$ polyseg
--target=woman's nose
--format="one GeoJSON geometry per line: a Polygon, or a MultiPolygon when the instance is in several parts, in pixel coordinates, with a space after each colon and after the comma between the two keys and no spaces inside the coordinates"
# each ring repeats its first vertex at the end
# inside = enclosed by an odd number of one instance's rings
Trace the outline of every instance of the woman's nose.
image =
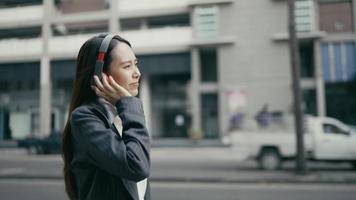
{"type": "Polygon", "coordinates": [[[140,70],[136,67],[133,75],[134,75],[135,78],[139,78],[141,75],[140,70]]]}

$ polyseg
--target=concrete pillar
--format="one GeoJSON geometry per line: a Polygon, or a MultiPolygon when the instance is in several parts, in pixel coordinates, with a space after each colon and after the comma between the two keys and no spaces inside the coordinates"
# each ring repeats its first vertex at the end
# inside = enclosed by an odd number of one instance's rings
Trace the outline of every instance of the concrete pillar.
{"type": "Polygon", "coordinates": [[[109,27],[109,31],[112,33],[119,33],[120,29],[119,17],[118,2],[120,0],[111,0],[110,3],[110,10],[109,27]]]}
{"type": "Polygon", "coordinates": [[[140,98],[142,102],[145,115],[146,123],[147,130],[148,130],[150,135],[154,134],[153,132],[152,134],[151,123],[151,118],[152,120],[151,111],[151,100],[149,84],[149,79],[147,76],[143,78],[142,77],[140,89],[139,87],[140,98]]]}
{"type": "Polygon", "coordinates": [[[227,93],[227,87],[222,82],[224,74],[220,73],[219,72],[220,68],[222,68],[223,63],[221,59],[218,59],[222,57],[220,55],[223,47],[217,47],[217,55],[218,61],[217,65],[218,73],[218,100],[218,122],[219,128],[218,137],[221,138],[226,134],[228,133],[229,119],[229,113],[227,108],[228,108],[227,104],[228,104],[227,96],[226,91],[227,93]]]}
{"type": "MultiPolygon", "coordinates": [[[[200,79],[200,63],[199,48],[197,47],[192,47],[190,51],[191,57],[191,79],[189,91],[190,105],[191,105],[192,129],[202,131],[201,113],[201,109],[200,98],[201,94],[199,89],[201,77],[200,79]]],[[[190,13],[191,25],[193,29],[193,33],[192,37],[196,40],[196,23],[197,25],[195,14],[195,9],[194,7],[190,7],[190,13]]]]}
{"type": "MultiPolygon", "coordinates": [[[[313,43],[314,55],[314,69],[316,88],[316,93],[317,115],[321,117],[325,116],[326,114],[325,96],[325,92],[323,74],[323,69],[321,59],[321,47],[320,49],[321,44],[320,39],[315,39],[313,43]]],[[[315,24],[316,30],[319,30],[320,24],[319,8],[319,4],[317,0],[314,0],[315,18],[315,24]]]]}
{"type": "Polygon", "coordinates": [[[356,46],[356,0],[352,0],[352,4],[353,16],[353,28],[354,40],[356,46]]]}
{"type": "Polygon", "coordinates": [[[192,128],[195,130],[200,130],[202,129],[201,120],[201,113],[200,96],[200,92],[198,88],[199,87],[200,79],[200,66],[199,49],[195,47],[194,46],[191,50],[191,82],[189,91],[189,95],[191,104],[192,122],[192,128]]]}
{"type": "Polygon", "coordinates": [[[53,0],[47,0],[43,1],[44,5],[44,16],[42,26],[42,54],[40,66],[40,105],[39,103],[40,109],[40,137],[43,137],[49,134],[51,127],[51,91],[50,68],[50,58],[48,50],[49,39],[51,36],[51,26],[50,28],[51,14],[53,13],[54,7],[53,0]]]}
{"type": "Polygon", "coordinates": [[[315,72],[316,90],[317,110],[317,115],[321,117],[325,116],[326,114],[325,94],[325,89],[324,85],[323,72],[321,60],[321,57],[320,40],[315,40],[314,43],[314,56],[315,72]]]}
{"type": "Polygon", "coordinates": [[[355,37],[355,43],[356,41],[356,0],[352,0],[352,4],[353,16],[353,30],[355,35],[354,39],[355,37]]]}
{"type": "Polygon", "coordinates": [[[143,30],[147,30],[148,28],[148,26],[147,19],[141,19],[140,22],[141,20],[140,25],[141,26],[140,29],[143,30]]]}

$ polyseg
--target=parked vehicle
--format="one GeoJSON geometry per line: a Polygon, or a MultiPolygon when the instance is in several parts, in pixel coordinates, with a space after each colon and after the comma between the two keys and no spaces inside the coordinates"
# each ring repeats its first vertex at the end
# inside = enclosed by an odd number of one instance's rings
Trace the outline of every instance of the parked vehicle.
{"type": "MultiPolygon", "coordinates": [[[[306,159],[316,161],[339,162],[350,162],[356,170],[356,130],[348,126],[336,119],[327,117],[316,117],[306,116],[304,121],[304,144],[306,159]]],[[[276,129],[272,131],[270,130],[265,131],[257,130],[236,130],[231,132],[228,139],[231,143],[232,147],[237,151],[244,154],[245,158],[252,158],[256,160],[261,169],[273,170],[280,169],[284,160],[296,159],[296,136],[292,126],[288,128],[280,130],[276,129]]]]}
{"type": "Polygon", "coordinates": [[[44,138],[35,138],[35,137],[23,139],[18,141],[18,146],[21,148],[26,148],[29,154],[45,154],[56,153],[60,153],[62,133],[61,131],[54,131],[50,133],[50,135],[44,138]]]}

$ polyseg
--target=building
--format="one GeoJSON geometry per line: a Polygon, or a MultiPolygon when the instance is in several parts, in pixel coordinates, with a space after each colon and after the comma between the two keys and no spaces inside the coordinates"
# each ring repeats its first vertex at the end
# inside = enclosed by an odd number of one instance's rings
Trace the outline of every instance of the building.
{"type": "MultiPolygon", "coordinates": [[[[237,113],[241,113],[248,117],[252,117],[264,107],[278,116],[292,113],[292,103],[291,76],[288,45],[287,2],[282,0],[134,0],[27,0],[4,0],[0,5],[0,105],[0,138],[5,139],[48,134],[51,129],[62,129],[66,121],[71,91],[71,86],[75,71],[75,60],[81,44],[93,35],[102,32],[119,32],[121,36],[132,42],[134,50],[140,61],[142,75],[140,97],[143,102],[148,125],[153,138],[187,138],[190,131],[202,132],[204,138],[217,139],[229,132],[231,116],[237,113]]],[[[353,111],[347,117],[332,104],[335,93],[353,81],[352,77],[356,70],[355,57],[355,1],[324,1],[303,0],[296,3],[296,20],[300,46],[302,78],[301,83],[303,90],[305,112],[317,115],[331,114],[337,117],[344,118],[355,124],[356,105],[350,100],[356,96],[346,91],[353,111]]]]}

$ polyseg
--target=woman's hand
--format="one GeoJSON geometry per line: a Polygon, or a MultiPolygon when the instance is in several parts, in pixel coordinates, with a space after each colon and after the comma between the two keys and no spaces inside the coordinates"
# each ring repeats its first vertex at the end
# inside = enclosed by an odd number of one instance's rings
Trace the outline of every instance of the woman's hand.
{"type": "Polygon", "coordinates": [[[102,77],[103,75],[103,81],[102,83],[96,75],[94,77],[96,85],[97,86],[91,86],[92,88],[98,96],[102,97],[108,101],[113,105],[115,105],[117,101],[123,97],[128,96],[132,96],[125,88],[121,86],[110,76],[109,77],[105,74],[103,72],[102,77]]]}

